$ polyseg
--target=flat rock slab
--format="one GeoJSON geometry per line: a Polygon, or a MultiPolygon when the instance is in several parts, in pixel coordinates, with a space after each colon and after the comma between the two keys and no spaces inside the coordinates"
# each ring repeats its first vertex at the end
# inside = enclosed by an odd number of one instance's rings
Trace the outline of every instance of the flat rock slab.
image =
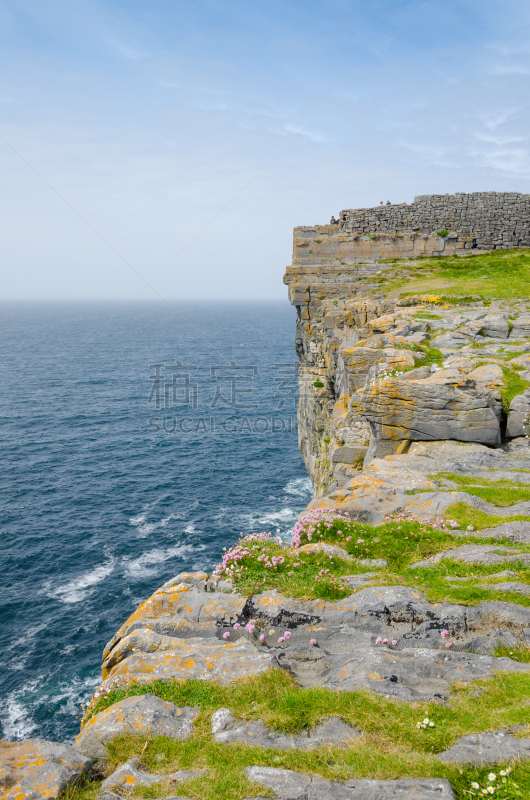
{"type": "Polygon", "coordinates": [[[212,717],[211,724],[212,733],[216,742],[231,743],[237,742],[265,748],[312,750],[324,745],[330,745],[345,747],[352,738],[362,735],[361,731],[353,728],[337,717],[329,718],[313,729],[297,735],[285,734],[269,728],[262,721],[251,721],[237,720],[227,707],[215,712],[212,717]]]}
{"type": "Polygon", "coordinates": [[[42,800],[42,798],[55,798],[91,767],[93,762],[72,746],[39,739],[34,739],[12,743],[0,740],[0,795],[3,800],[42,800]]]}
{"type": "Polygon", "coordinates": [[[507,658],[497,658],[469,653],[433,650],[420,648],[400,650],[393,650],[383,647],[368,647],[344,653],[328,653],[317,647],[300,647],[281,652],[278,656],[280,666],[289,669],[301,686],[321,686],[338,691],[351,691],[367,688],[387,697],[411,702],[429,700],[445,702],[450,695],[451,684],[455,681],[467,682],[489,676],[495,671],[530,671],[530,664],[523,664],[507,658]]]}
{"type": "Polygon", "coordinates": [[[271,791],[281,800],[455,800],[455,796],[448,781],[439,779],[408,779],[391,781],[362,779],[351,779],[345,783],[328,781],[293,771],[268,767],[247,767],[244,771],[248,780],[261,784],[271,791]]]}
{"type": "Polygon", "coordinates": [[[462,737],[449,749],[436,756],[445,762],[483,765],[500,763],[516,759],[530,759],[530,738],[518,739],[506,731],[498,731],[477,734],[473,734],[462,737]]]}
{"type": "Polygon", "coordinates": [[[128,733],[147,734],[153,736],[162,735],[181,740],[188,739],[192,733],[193,721],[200,711],[200,707],[179,707],[172,703],[164,701],[153,695],[147,694],[142,696],[130,697],[118,702],[91,718],[86,724],[76,739],[75,746],[86,755],[92,758],[104,759],[107,755],[106,743],[119,734],[128,733]]]}
{"type": "Polygon", "coordinates": [[[275,665],[276,661],[272,653],[258,649],[243,637],[234,643],[217,640],[197,638],[187,639],[174,639],[167,637],[160,637],[164,640],[159,652],[134,652],[114,667],[102,686],[112,687],[117,678],[120,685],[139,682],[146,683],[161,680],[207,679],[223,683],[227,683],[238,678],[258,674],[275,665]]]}
{"type": "Polygon", "coordinates": [[[480,588],[492,591],[521,594],[526,596],[530,596],[530,585],[516,581],[512,581],[510,582],[505,582],[497,584],[481,584],[480,588]]]}
{"type": "Polygon", "coordinates": [[[486,576],[459,576],[447,575],[444,579],[449,582],[462,582],[474,580],[477,580],[477,577],[495,579],[506,577],[514,578],[518,576],[516,573],[510,570],[505,570],[498,573],[491,574],[486,576]]]}
{"type": "Polygon", "coordinates": [[[521,562],[525,564],[530,563],[530,553],[518,553],[514,549],[494,544],[490,545],[480,545],[468,544],[444,551],[435,555],[423,562],[418,562],[411,564],[411,568],[427,565],[435,565],[445,559],[461,561],[468,564],[472,564],[493,565],[498,563],[511,562],[521,562]]]}
{"type": "MultiPolygon", "coordinates": [[[[530,522],[526,521],[513,521],[494,527],[475,532],[477,536],[496,538],[500,539],[505,538],[517,542],[530,543],[530,522]]],[[[514,480],[519,480],[519,477],[511,478],[514,480]]]]}
{"type": "Polygon", "coordinates": [[[183,770],[172,773],[160,775],[154,775],[143,772],[138,769],[138,758],[134,757],[121,766],[100,785],[103,792],[117,788],[126,789],[131,789],[141,787],[150,787],[162,781],[169,781],[175,783],[182,783],[202,774],[207,770],[194,770],[196,771],[183,770]]]}

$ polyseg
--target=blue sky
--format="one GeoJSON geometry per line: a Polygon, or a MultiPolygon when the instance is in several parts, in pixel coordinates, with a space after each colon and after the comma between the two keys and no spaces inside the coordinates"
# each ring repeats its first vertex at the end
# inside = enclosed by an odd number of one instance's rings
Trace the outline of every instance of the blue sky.
{"type": "Polygon", "coordinates": [[[284,298],[282,275],[292,253],[292,229],[295,225],[325,223],[343,208],[373,206],[384,200],[411,202],[416,194],[488,190],[530,192],[529,136],[530,6],[526,2],[442,1],[261,0],[0,0],[0,256],[3,267],[2,296],[9,298],[284,298]]]}

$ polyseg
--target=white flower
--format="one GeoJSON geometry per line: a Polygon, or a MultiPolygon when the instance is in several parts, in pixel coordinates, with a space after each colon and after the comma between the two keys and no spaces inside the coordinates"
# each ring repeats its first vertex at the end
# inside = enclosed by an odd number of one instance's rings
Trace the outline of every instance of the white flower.
{"type": "Polygon", "coordinates": [[[434,725],[435,725],[433,721],[430,721],[429,723],[429,727],[434,727],[434,725]]]}
{"type": "Polygon", "coordinates": [[[471,785],[472,788],[475,789],[480,789],[480,785],[476,782],[472,782],[471,785]]]}
{"type": "Polygon", "coordinates": [[[495,781],[496,780],[496,776],[494,773],[490,773],[488,776],[488,781],[491,782],[495,781]]]}
{"type": "Polygon", "coordinates": [[[423,720],[423,724],[427,725],[428,723],[429,725],[429,720],[430,719],[426,718],[423,720]]]}
{"type": "Polygon", "coordinates": [[[487,792],[490,794],[493,794],[495,790],[496,789],[492,786],[490,786],[487,788],[487,792]]]}
{"type": "Polygon", "coordinates": [[[500,775],[504,777],[505,776],[507,775],[507,772],[504,770],[500,770],[500,775]]]}

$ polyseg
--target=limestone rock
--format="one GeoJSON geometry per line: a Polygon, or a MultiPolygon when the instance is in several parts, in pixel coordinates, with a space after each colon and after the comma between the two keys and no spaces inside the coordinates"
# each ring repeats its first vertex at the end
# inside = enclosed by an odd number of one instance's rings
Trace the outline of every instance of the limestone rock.
{"type": "MultiPolygon", "coordinates": [[[[469,564],[477,564],[490,565],[507,562],[520,562],[524,564],[530,563],[530,553],[519,553],[511,548],[494,544],[488,545],[478,545],[470,544],[443,551],[431,557],[427,561],[432,564],[436,564],[445,559],[450,559],[460,561],[469,564]]],[[[417,564],[411,566],[417,566],[417,564]]]]}
{"type": "Polygon", "coordinates": [[[511,400],[507,423],[506,432],[506,437],[514,437],[525,436],[527,432],[526,427],[527,417],[530,422],[530,389],[527,389],[524,393],[515,397],[511,400]]]}
{"type": "Polygon", "coordinates": [[[379,439],[402,440],[431,440],[454,439],[466,442],[479,442],[492,445],[500,444],[499,421],[489,392],[471,388],[460,388],[435,377],[419,381],[404,381],[388,377],[352,395],[351,409],[368,420],[379,439]]]}
{"type": "Polygon", "coordinates": [[[237,621],[245,605],[245,599],[238,594],[214,594],[206,592],[196,586],[197,581],[201,584],[204,573],[199,573],[200,577],[188,583],[178,580],[179,576],[168,582],[137,608],[106,646],[104,652],[104,664],[118,643],[137,629],[149,629],[162,635],[168,635],[180,638],[217,637],[220,624],[232,624],[237,621]]]}
{"type": "Polygon", "coordinates": [[[530,585],[516,581],[506,582],[496,584],[479,584],[480,588],[492,591],[521,594],[526,596],[530,596],[530,585]]]}
{"type": "Polygon", "coordinates": [[[346,746],[350,739],[362,735],[359,730],[352,728],[337,717],[329,718],[320,724],[314,729],[298,735],[284,734],[269,728],[261,721],[247,721],[235,719],[228,708],[222,708],[213,714],[211,723],[212,733],[216,741],[226,743],[238,742],[265,748],[286,749],[299,749],[306,750],[315,749],[323,745],[346,746]]]}
{"type": "Polygon", "coordinates": [[[338,546],[322,542],[313,542],[305,545],[299,548],[299,552],[309,554],[322,553],[327,556],[335,557],[350,561],[354,560],[353,558],[345,549],[338,546]]]}
{"type": "Polygon", "coordinates": [[[31,739],[21,742],[8,742],[0,739],[0,794],[3,800],[43,800],[43,798],[55,798],[82,775],[89,770],[93,762],[72,746],[39,739],[31,739]]]}
{"type": "Polygon", "coordinates": [[[516,521],[502,524],[494,528],[485,529],[477,532],[477,536],[481,536],[495,538],[506,538],[518,542],[523,542],[530,543],[530,522],[526,521],[516,521]]]}
{"type": "Polygon", "coordinates": [[[464,736],[457,740],[451,748],[441,753],[437,757],[446,762],[481,765],[495,764],[516,759],[527,760],[530,756],[530,738],[521,739],[513,737],[506,731],[497,731],[464,736]]]}
{"type": "Polygon", "coordinates": [[[130,697],[120,701],[91,718],[86,724],[76,739],[75,746],[82,752],[92,758],[104,759],[106,755],[106,743],[119,734],[130,733],[167,736],[174,739],[184,740],[189,738],[193,729],[193,721],[200,711],[199,707],[179,707],[150,694],[130,697]]]}
{"type": "Polygon", "coordinates": [[[459,680],[466,682],[491,675],[493,671],[511,671],[530,670],[530,664],[520,664],[509,659],[448,651],[442,652],[420,648],[395,651],[384,647],[365,647],[345,653],[328,653],[319,648],[292,647],[277,656],[281,666],[290,670],[302,686],[321,686],[337,691],[352,691],[368,688],[386,697],[415,702],[430,700],[443,701],[449,697],[451,682],[459,680]]]}
{"type": "Polygon", "coordinates": [[[176,784],[181,783],[203,774],[206,770],[192,770],[194,771],[183,770],[168,774],[159,775],[149,774],[138,769],[139,757],[133,757],[119,768],[101,783],[101,788],[103,792],[114,789],[132,789],[140,787],[150,787],[162,781],[169,781],[176,784]]]}
{"type": "Polygon", "coordinates": [[[207,679],[227,683],[241,677],[258,674],[276,664],[273,654],[257,650],[255,646],[242,637],[234,643],[207,639],[175,639],[162,642],[162,648],[157,652],[134,652],[113,668],[103,685],[112,688],[117,677],[121,683],[146,683],[158,680],[166,680],[207,679]]]}
{"type": "Polygon", "coordinates": [[[311,777],[294,771],[269,767],[247,767],[244,771],[248,780],[264,785],[268,789],[280,800],[454,800],[455,796],[448,781],[440,779],[408,779],[391,781],[363,779],[351,779],[346,782],[325,781],[315,776],[311,777]]]}

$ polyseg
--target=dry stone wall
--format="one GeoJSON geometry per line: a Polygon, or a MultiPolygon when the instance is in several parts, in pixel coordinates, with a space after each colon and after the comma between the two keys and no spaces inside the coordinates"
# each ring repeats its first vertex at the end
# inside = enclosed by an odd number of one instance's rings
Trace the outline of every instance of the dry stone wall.
{"type": "Polygon", "coordinates": [[[488,250],[530,247],[530,195],[514,193],[479,192],[468,194],[417,196],[412,203],[341,211],[337,224],[329,225],[296,227],[294,231],[294,265],[346,265],[361,261],[394,257],[417,257],[468,253],[474,250],[488,250]]]}

